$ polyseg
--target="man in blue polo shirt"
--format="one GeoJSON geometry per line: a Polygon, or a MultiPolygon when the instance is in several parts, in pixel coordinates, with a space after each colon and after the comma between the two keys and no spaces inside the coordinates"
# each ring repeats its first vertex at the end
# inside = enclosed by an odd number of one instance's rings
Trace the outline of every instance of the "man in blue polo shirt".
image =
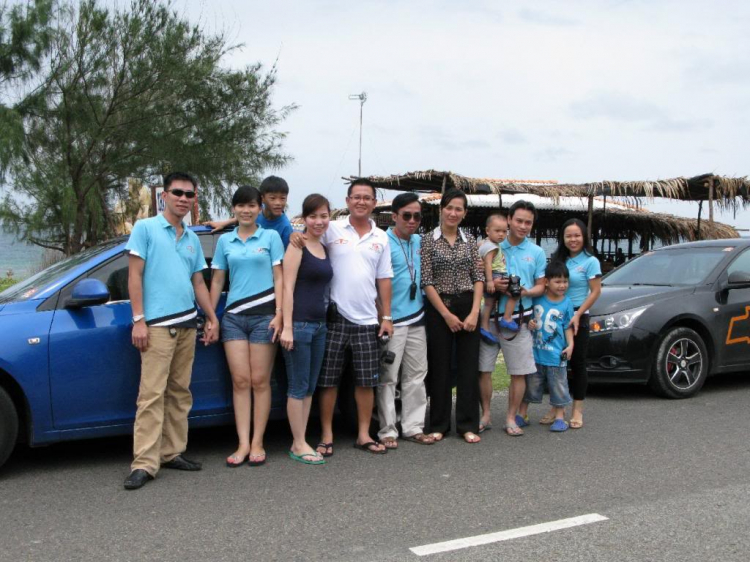
{"type": "Polygon", "coordinates": [[[141,377],[134,430],[134,457],[130,474],[123,483],[126,490],[138,489],[155,477],[160,467],[192,471],[201,469],[200,463],[189,460],[182,455],[187,446],[188,414],[192,405],[192,396],[189,389],[195,348],[197,319],[196,300],[207,316],[203,341],[207,345],[218,339],[218,320],[210,303],[209,294],[201,272],[207,267],[198,237],[188,229],[182,219],[191,211],[196,193],[196,182],[190,175],[175,171],[164,178],[165,211],[161,215],[136,222],[126,247],[130,254],[128,284],[133,316],[132,343],[141,353],[141,377]]]}
{"type": "Polygon", "coordinates": [[[422,444],[431,444],[435,441],[423,432],[427,401],[424,381],[427,371],[426,337],[423,296],[420,288],[421,268],[420,248],[421,244],[420,236],[415,233],[421,221],[421,205],[415,193],[401,193],[392,202],[392,214],[395,225],[387,231],[393,270],[391,310],[394,332],[386,350],[393,352],[393,362],[382,362],[377,392],[378,415],[380,423],[379,440],[388,448],[397,449],[398,431],[396,427],[397,419],[395,404],[395,392],[401,370],[402,433],[403,439],[422,444]]]}
{"type": "MultiPolygon", "coordinates": [[[[527,323],[533,313],[532,298],[543,295],[545,289],[544,276],[546,265],[546,257],[542,249],[528,239],[536,217],[536,210],[532,202],[521,200],[514,203],[509,210],[509,235],[501,244],[501,249],[505,254],[509,274],[520,277],[521,295],[513,317],[520,327],[517,333],[501,331],[500,342],[511,383],[509,388],[505,430],[508,435],[518,436],[523,434],[522,426],[528,425],[523,415],[518,415],[525,391],[526,381],[525,376],[536,372],[531,335],[528,329],[527,323]]],[[[499,349],[498,344],[492,344],[482,341],[480,345],[480,372],[492,372],[499,349]]],[[[507,288],[507,279],[496,279],[496,289],[505,292],[507,288]]],[[[499,310],[504,310],[508,295],[504,293],[499,304],[499,310]]]]}

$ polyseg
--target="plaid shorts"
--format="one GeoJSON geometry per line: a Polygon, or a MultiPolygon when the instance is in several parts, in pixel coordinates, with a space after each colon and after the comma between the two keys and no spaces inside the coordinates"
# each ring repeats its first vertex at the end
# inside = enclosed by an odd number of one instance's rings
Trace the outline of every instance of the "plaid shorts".
{"type": "Polygon", "coordinates": [[[373,388],[378,385],[379,358],[379,347],[377,338],[378,326],[374,325],[364,326],[355,324],[338,314],[336,321],[327,323],[328,330],[324,358],[322,368],[318,382],[318,387],[337,387],[344,369],[347,348],[351,347],[355,386],[373,388]]]}

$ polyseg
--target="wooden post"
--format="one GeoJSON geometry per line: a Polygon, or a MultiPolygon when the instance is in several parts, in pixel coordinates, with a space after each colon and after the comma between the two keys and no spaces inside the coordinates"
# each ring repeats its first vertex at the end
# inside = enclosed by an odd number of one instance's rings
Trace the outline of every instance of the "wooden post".
{"type": "Polygon", "coordinates": [[[701,240],[701,220],[702,208],[703,200],[699,200],[699,209],[697,221],[697,225],[696,240],[701,240]]]}
{"type": "Polygon", "coordinates": [[[715,179],[712,177],[708,180],[709,183],[708,188],[709,188],[708,192],[709,210],[709,222],[712,227],[714,222],[713,215],[713,210],[714,188],[715,179]]]}
{"type": "MultiPolygon", "coordinates": [[[[603,199],[603,211],[602,224],[606,224],[606,194],[604,194],[603,199]]],[[[601,253],[603,256],[604,252],[605,236],[603,235],[602,234],[601,247],[601,253]]]]}
{"type": "Polygon", "coordinates": [[[594,199],[593,195],[589,195],[588,202],[588,222],[587,226],[590,238],[593,234],[592,227],[593,229],[593,219],[594,199]]]}
{"type": "Polygon", "coordinates": [[[628,242],[628,259],[632,259],[633,253],[633,239],[632,230],[629,235],[628,242]]]}
{"type": "Polygon", "coordinates": [[[443,178],[441,192],[442,193],[444,194],[446,190],[447,180],[447,173],[446,173],[443,178]]]}

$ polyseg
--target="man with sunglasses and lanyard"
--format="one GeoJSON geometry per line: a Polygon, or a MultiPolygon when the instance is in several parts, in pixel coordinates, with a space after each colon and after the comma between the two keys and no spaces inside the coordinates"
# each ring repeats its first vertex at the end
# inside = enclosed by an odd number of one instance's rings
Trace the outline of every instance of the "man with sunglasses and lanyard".
{"type": "Polygon", "coordinates": [[[377,392],[377,403],[380,426],[379,439],[389,450],[397,448],[398,431],[396,425],[395,392],[401,370],[402,434],[404,439],[417,443],[429,445],[434,443],[433,438],[423,434],[427,401],[424,381],[427,373],[426,335],[423,298],[420,286],[421,261],[420,256],[421,237],[415,233],[421,221],[421,205],[416,194],[409,192],[400,194],[392,201],[392,215],[395,225],[387,231],[393,270],[391,311],[394,329],[386,350],[392,353],[391,362],[383,361],[377,392]]]}
{"type": "Polygon", "coordinates": [[[189,388],[196,342],[197,312],[195,305],[196,299],[207,317],[203,341],[206,346],[218,339],[218,320],[211,305],[208,290],[201,271],[207,267],[198,236],[186,227],[183,219],[194,205],[196,182],[190,175],[175,171],[164,178],[164,212],[158,216],[137,221],[126,246],[129,256],[128,286],[133,316],[132,343],[141,353],[141,375],[134,431],[134,459],[123,487],[129,490],[139,489],[155,476],[160,467],[191,471],[201,470],[201,465],[182,456],[187,446],[188,424],[187,418],[192,405],[192,396],[189,388]]]}

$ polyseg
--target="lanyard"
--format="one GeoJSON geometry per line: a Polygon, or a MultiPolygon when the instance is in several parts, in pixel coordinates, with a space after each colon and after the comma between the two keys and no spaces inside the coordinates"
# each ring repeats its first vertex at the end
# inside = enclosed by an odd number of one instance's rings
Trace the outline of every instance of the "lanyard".
{"type": "Polygon", "coordinates": [[[415,300],[417,288],[416,283],[416,271],[413,250],[411,247],[411,236],[407,244],[409,251],[408,255],[400,237],[396,235],[401,249],[404,255],[407,268],[409,272],[411,281],[410,288],[410,300],[415,300]],[[409,255],[411,255],[411,263],[409,260],[409,255]]]}

